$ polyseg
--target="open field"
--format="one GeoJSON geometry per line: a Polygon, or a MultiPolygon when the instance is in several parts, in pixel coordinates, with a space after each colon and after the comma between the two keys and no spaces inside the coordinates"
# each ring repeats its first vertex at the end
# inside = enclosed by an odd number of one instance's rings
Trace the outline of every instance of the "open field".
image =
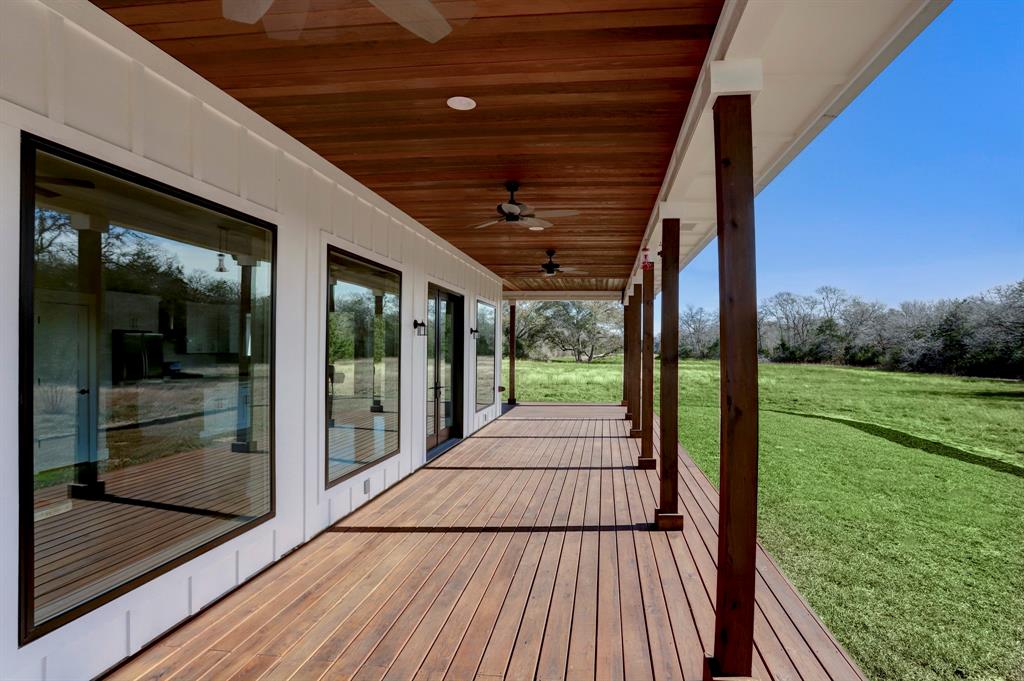
{"type": "MultiPolygon", "coordinates": [[[[762,365],[760,374],[761,434],[759,536],[789,577],[873,679],[1024,679],[1024,384],[811,365],[762,365]]],[[[621,361],[616,360],[588,365],[519,361],[517,369],[518,398],[523,401],[618,402],[621,398],[621,361]]],[[[689,361],[681,363],[681,442],[714,483],[718,478],[718,363],[689,361]]]]}

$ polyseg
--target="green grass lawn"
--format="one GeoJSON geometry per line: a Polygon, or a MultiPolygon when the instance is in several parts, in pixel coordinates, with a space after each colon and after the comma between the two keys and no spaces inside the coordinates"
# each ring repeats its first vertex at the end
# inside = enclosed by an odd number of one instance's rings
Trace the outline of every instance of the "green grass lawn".
{"type": "MultiPolygon", "coordinates": [[[[760,371],[759,537],[789,577],[872,679],[1024,679],[1024,383],[885,372],[828,366],[762,365],[760,371]]],[[[621,363],[618,359],[590,365],[520,361],[517,368],[517,390],[520,401],[617,402],[621,399],[621,363]]],[[[683,444],[714,483],[718,481],[718,362],[688,361],[681,365],[680,437],[683,444]]]]}

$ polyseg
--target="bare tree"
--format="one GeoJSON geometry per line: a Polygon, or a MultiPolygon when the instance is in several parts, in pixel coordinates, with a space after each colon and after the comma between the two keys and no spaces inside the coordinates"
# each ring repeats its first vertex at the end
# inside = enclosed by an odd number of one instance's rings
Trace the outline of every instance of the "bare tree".
{"type": "Polygon", "coordinates": [[[711,354],[711,349],[718,338],[718,321],[717,314],[711,313],[702,307],[697,308],[689,304],[680,314],[680,341],[684,354],[697,358],[708,358],[711,354]]]}
{"type": "Polygon", "coordinates": [[[849,300],[849,296],[840,288],[828,285],[824,285],[817,288],[815,292],[818,297],[818,304],[825,319],[834,321],[838,321],[838,316],[841,311],[847,304],[849,300]]]}

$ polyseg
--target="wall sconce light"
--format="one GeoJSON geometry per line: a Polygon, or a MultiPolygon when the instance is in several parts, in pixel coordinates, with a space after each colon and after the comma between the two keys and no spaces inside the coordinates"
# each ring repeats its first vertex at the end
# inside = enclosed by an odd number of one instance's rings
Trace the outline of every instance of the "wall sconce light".
{"type": "Polygon", "coordinates": [[[414,320],[413,324],[415,332],[417,336],[426,336],[427,334],[426,323],[422,321],[414,320]]]}
{"type": "Polygon", "coordinates": [[[654,263],[650,260],[649,255],[649,250],[646,246],[642,249],[643,255],[642,266],[642,270],[654,270],[654,263]]]}
{"type": "Polygon", "coordinates": [[[477,340],[479,332],[477,328],[473,328],[471,327],[469,331],[470,335],[473,340],[477,340]]]}

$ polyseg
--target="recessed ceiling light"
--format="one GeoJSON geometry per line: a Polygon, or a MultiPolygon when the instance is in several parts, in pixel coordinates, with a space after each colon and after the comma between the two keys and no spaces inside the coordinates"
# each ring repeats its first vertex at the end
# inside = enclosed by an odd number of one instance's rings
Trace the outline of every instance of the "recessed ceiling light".
{"type": "Polygon", "coordinates": [[[476,103],[472,98],[461,96],[455,96],[447,99],[447,105],[451,108],[456,110],[465,111],[471,110],[476,107],[476,103]]]}
{"type": "Polygon", "coordinates": [[[543,231],[544,229],[543,227],[537,226],[534,226],[527,228],[531,231],[543,231]]]}

